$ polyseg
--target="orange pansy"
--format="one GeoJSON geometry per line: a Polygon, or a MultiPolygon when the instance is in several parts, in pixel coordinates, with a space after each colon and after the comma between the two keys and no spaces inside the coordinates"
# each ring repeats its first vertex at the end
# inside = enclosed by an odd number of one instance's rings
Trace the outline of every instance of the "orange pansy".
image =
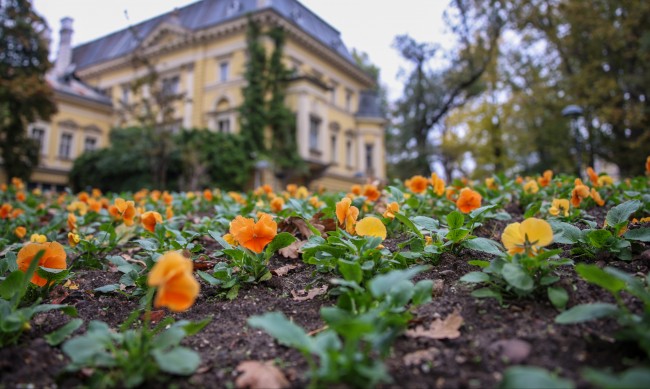
{"type": "Polygon", "coordinates": [[[541,177],[538,178],[537,181],[540,186],[544,187],[548,186],[551,182],[553,177],[553,171],[551,170],[546,170],[541,177]]]}
{"type": "Polygon", "coordinates": [[[147,281],[148,285],[153,287],[157,287],[157,293],[154,302],[154,307],[160,307],[164,306],[175,312],[185,311],[193,305],[199,293],[200,286],[192,274],[193,267],[191,261],[177,252],[173,251],[162,255],[149,273],[147,281]]]}
{"type": "Polygon", "coordinates": [[[372,185],[368,184],[370,185],[365,185],[363,189],[363,196],[364,196],[370,201],[374,201],[378,200],[381,194],[381,193],[375,185],[372,185]]]}
{"type": "Polygon", "coordinates": [[[237,241],[241,245],[256,253],[261,253],[266,245],[272,241],[277,234],[277,224],[269,214],[262,213],[256,224],[252,218],[245,218],[239,215],[230,223],[230,233],[237,241]]]}
{"type": "Polygon", "coordinates": [[[163,221],[161,214],[155,211],[149,211],[143,213],[140,218],[142,226],[147,230],[151,232],[155,232],[155,228],[156,224],[164,222],[163,221]]]}
{"type": "Polygon", "coordinates": [[[599,184],[598,176],[592,167],[588,167],[586,171],[589,178],[592,184],[593,185],[597,187],[599,184]]]}
{"type": "Polygon", "coordinates": [[[396,202],[391,202],[391,203],[387,205],[387,210],[383,213],[383,217],[393,219],[395,218],[395,213],[399,212],[399,204],[396,202]]]}
{"type": "MultiPolygon", "coordinates": [[[[17,254],[17,263],[18,267],[21,271],[26,272],[35,256],[42,250],[45,251],[39,261],[39,266],[47,268],[58,269],[66,269],[66,253],[62,245],[57,242],[48,242],[46,243],[30,243],[25,245],[17,254]]],[[[39,286],[43,286],[47,284],[47,280],[41,277],[35,272],[32,277],[31,282],[39,286]]]]}
{"type": "Polygon", "coordinates": [[[24,235],[25,237],[27,231],[25,227],[23,226],[19,226],[14,229],[14,234],[20,239],[24,238],[24,235]]]}
{"type": "Polygon", "coordinates": [[[68,228],[70,231],[74,231],[77,230],[77,220],[76,216],[72,213],[68,213],[67,224],[68,228]]]}
{"type": "Polygon", "coordinates": [[[576,208],[580,206],[582,199],[589,197],[590,193],[589,187],[583,184],[581,180],[576,179],[576,184],[574,188],[571,193],[571,204],[576,208]]]}
{"type": "Polygon", "coordinates": [[[592,188],[590,192],[590,194],[592,198],[596,203],[598,206],[602,206],[606,203],[605,202],[600,195],[600,193],[594,188],[592,188]]]}
{"type": "Polygon", "coordinates": [[[272,212],[276,213],[280,212],[283,208],[285,204],[284,199],[281,197],[275,197],[270,203],[270,208],[272,212]]]}
{"type": "Polygon", "coordinates": [[[417,176],[414,176],[409,180],[405,183],[410,190],[414,193],[419,194],[425,192],[428,186],[429,182],[426,178],[420,175],[415,175],[417,176]]]}
{"type": "Polygon", "coordinates": [[[482,196],[477,192],[471,189],[467,188],[463,188],[460,193],[458,200],[457,199],[456,204],[459,210],[464,213],[468,213],[475,209],[479,208],[481,206],[482,196]]]}
{"type": "Polygon", "coordinates": [[[117,220],[123,220],[125,225],[130,226],[134,224],[134,218],[136,214],[135,206],[133,201],[126,201],[120,197],[115,200],[115,204],[109,207],[109,213],[117,220]]]}
{"type": "Polygon", "coordinates": [[[206,201],[211,202],[213,199],[213,194],[211,190],[207,189],[206,188],[203,192],[203,196],[206,201]]]}

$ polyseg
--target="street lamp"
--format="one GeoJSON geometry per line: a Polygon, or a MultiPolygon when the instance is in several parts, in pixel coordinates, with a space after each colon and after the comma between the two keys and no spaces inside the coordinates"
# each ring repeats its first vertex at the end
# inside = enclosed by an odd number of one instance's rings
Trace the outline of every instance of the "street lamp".
{"type": "Polygon", "coordinates": [[[571,131],[573,132],[574,136],[576,152],[576,173],[577,177],[581,177],[582,169],[582,147],[581,136],[578,123],[578,119],[583,115],[583,109],[576,105],[567,105],[562,111],[562,116],[570,118],[571,122],[571,131]]]}

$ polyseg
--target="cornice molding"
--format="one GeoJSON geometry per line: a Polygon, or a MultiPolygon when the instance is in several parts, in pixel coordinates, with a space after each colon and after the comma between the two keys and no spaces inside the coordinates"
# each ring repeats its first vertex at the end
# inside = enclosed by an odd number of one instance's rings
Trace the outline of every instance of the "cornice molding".
{"type": "MultiPolygon", "coordinates": [[[[179,31],[175,31],[177,38],[171,42],[167,42],[163,45],[156,45],[144,48],[142,55],[149,58],[171,52],[178,49],[191,47],[223,37],[231,36],[240,32],[245,32],[249,16],[259,23],[282,27],[287,32],[287,36],[295,41],[300,45],[318,56],[326,59],[336,67],[369,87],[374,86],[374,80],[353,63],[331,48],[313,37],[282,15],[273,9],[265,9],[200,30],[183,34],[179,31]]],[[[122,69],[126,67],[132,67],[133,51],[129,54],[77,70],[77,74],[82,78],[92,78],[107,72],[122,69]]],[[[143,42],[151,42],[164,31],[171,31],[169,23],[164,23],[145,38],[143,42]]],[[[188,57],[188,63],[195,59],[188,57]]]]}

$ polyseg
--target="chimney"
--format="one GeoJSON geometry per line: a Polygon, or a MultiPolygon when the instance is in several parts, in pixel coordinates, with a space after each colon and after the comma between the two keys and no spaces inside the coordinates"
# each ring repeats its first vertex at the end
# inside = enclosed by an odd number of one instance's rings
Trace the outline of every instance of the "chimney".
{"type": "Polygon", "coordinates": [[[71,63],[72,53],[72,46],[71,44],[73,31],[72,27],[73,19],[69,17],[65,17],[61,19],[61,25],[59,46],[55,66],[55,74],[58,76],[64,76],[66,71],[71,63]]]}

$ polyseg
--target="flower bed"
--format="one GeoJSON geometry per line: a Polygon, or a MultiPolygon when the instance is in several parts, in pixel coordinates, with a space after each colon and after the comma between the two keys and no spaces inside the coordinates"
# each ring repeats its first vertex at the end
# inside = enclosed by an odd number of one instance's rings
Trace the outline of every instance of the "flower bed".
{"type": "Polygon", "coordinates": [[[616,183],[590,169],[587,182],[546,172],[542,176],[509,180],[498,175],[478,184],[465,181],[446,183],[437,176],[418,177],[381,188],[372,185],[354,186],[348,194],[309,193],[308,189],[291,185],[279,194],[264,186],[250,193],[140,191],[132,194],[79,193],[75,195],[29,192],[18,179],[0,191],[0,225],[4,232],[0,245],[0,386],[68,387],[78,385],[128,387],[172,384],[182,387],[299,387],[343,384],[360,387],[497,387],[643,386],[648,379],[649,332],[650,196],[647,178],[641,177],[616,183]]]}

